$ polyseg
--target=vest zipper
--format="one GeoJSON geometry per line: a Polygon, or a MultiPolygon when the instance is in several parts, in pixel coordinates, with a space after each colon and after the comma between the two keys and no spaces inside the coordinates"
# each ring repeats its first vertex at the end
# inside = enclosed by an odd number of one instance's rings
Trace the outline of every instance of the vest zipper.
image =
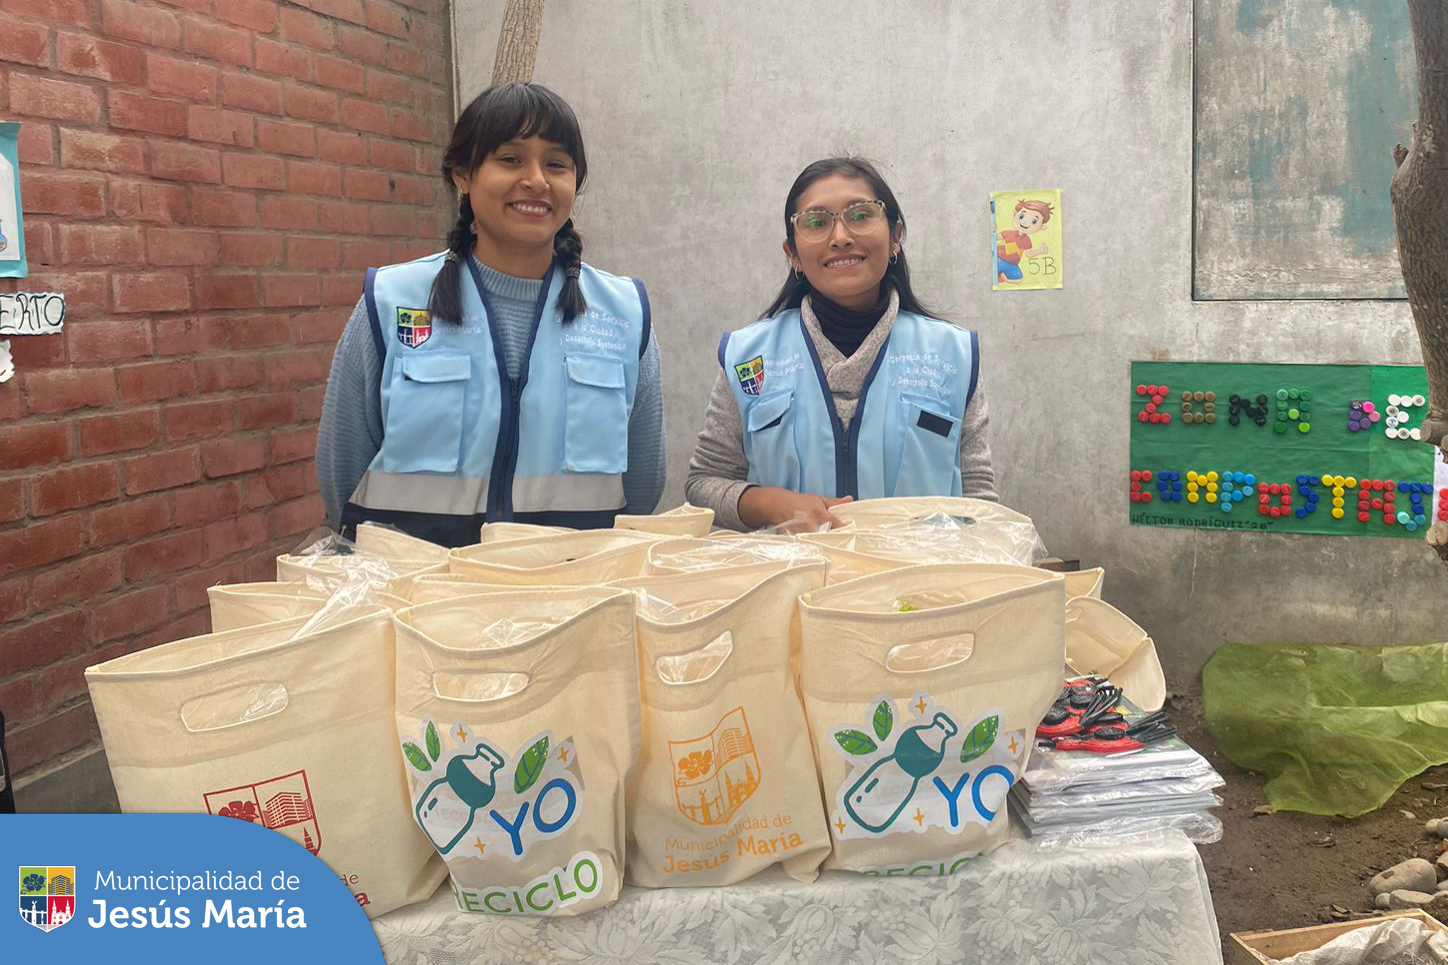
{"type": "Polygon", "coordinates": [[[500,506],[502,518],[506,520],[513,520],[512,487],[517,465],[521,431],[521,422],[519,411],[522,390],[517,380],[509,379],[510,404],[509,408],[510,418],[508,428],[507,463],[500,492],[500,506]]]}

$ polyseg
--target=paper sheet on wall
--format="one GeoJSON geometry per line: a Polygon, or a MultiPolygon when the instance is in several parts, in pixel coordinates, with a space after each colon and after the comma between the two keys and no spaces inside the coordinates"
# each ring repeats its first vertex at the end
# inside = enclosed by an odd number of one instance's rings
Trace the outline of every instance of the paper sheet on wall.
{"type": "Polygon", "coordinates": [[[0,277],[27,277],[28,271],[25,250],[18,156],[18,135],[20,126],[19,122],[2,122],[0,126],[0,277]]]}
{"type": "Polygon", "coordinates": [[[1063,288],[1063,220],[1060,190],[1054,189],[1018,192],[993,192],[991,196],[993,259],[993,289],[997,291],[1058,289],[1063,288]]]}
{"type": "Polygon", "coordinates": [[[1224,530],[1421,538],[1423,529],[1448,509],[1440,503],[1448,471],[1439,465],[1435,449],[1412,437],[1427,411],[1427,378],[1422,366],[1399,366],[1133,362],[1130,386],[1130,470],[1122,481],[1132,524],[1224,530]]]}

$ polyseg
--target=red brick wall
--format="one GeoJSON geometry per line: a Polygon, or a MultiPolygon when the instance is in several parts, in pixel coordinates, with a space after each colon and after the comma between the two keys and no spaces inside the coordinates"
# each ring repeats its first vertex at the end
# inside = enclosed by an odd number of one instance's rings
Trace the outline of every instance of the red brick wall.
{"type": "Polygon", "coordinates": [[[0,116],[22,121],[20,153],[29,279],[0,281],[0,291],[60,291],[69,299],[63,336],[11,338],[17,376],[0,387],[0,698],[16,773],[95,744],[99,736],[82,677],[84,667],[124,653],[207,630],[207,585],[273,578],[272,560],[324,519],[313,466],[315,436],[334,344],[360,292],[364,269],[437,250],[450,219],[437,167],[451,116],[446,0],[0,0],[0,116]]]}

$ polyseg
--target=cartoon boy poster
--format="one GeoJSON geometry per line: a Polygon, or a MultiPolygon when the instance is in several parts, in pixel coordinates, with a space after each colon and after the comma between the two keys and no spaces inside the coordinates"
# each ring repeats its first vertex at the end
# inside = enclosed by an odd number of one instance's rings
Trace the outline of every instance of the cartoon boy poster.
{"type": "Polygon", "coordinates": [[[1062,289],[1063,263],[1061,198],[1059,189],[1021,192],[993,192],[991,198],[994,253],[993,289],[997,291],[1062,289]]]}

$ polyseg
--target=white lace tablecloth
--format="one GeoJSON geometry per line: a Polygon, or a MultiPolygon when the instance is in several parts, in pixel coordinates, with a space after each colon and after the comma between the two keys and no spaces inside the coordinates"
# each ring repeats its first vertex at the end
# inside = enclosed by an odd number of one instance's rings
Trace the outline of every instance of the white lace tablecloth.
{"type": "Polygon", "coordinates": [[[576,918],[514,918],[460,912],[446,884],[432,900],[384,915],[373,923],[388,965],[552,965],[565,962],[592,965],[841,965],[845,963],[910,963],[920,965],[972,962],[1012,965],[1221,965],[1220,939],[1204,869],[1195,847],[1177,831],[1096,848],[1049,848],[1018,838],[948,878],[868,878],[832,871],[810,886],[793,882],[775,869],[725,889],[625,889],[616,905],[576,918]]]}

